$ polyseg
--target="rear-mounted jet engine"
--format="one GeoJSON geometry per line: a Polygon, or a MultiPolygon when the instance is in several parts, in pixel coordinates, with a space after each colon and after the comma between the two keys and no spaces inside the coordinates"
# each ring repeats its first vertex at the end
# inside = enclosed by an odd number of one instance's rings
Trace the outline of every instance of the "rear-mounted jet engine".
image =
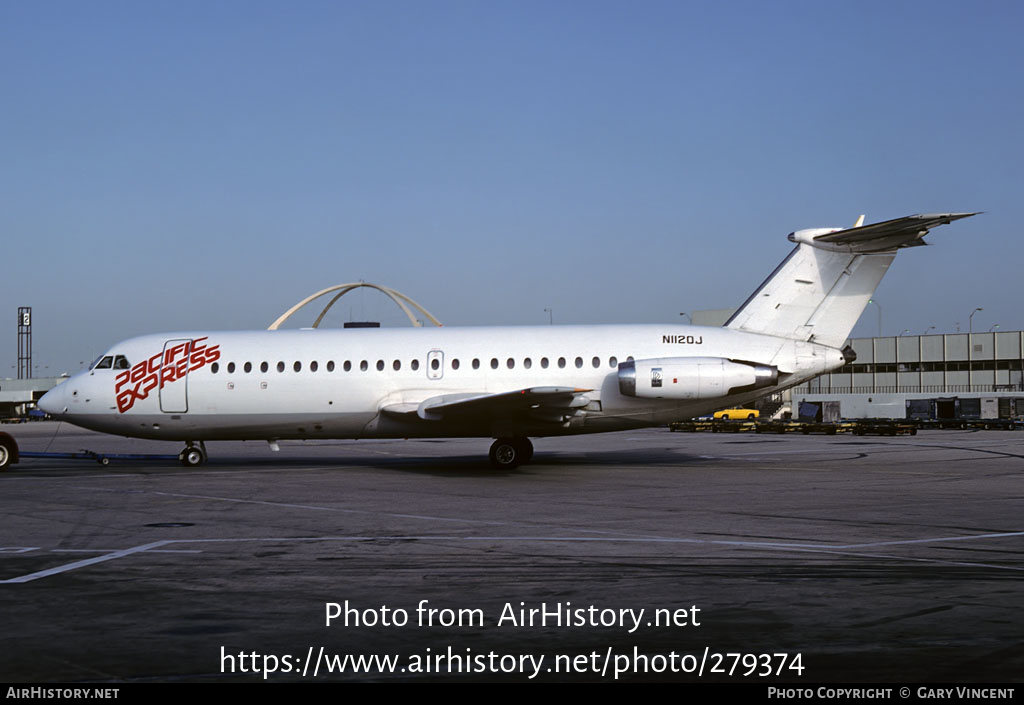
{"type": "Polygon", "coordinates": [[[618,367],[619,390],[625,396],[643,398],[682,399],[709,399],[775,385],[779,375],[777,367],[749,362],[735,361],[723,358],[697,357],[687,358],[674,357],[636,360],[620,363],[618,367]]]}

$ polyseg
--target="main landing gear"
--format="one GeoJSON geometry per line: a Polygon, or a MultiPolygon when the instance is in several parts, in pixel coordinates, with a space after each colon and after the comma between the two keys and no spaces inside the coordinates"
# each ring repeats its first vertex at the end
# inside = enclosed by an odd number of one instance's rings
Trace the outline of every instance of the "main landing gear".
{"type": "Polygon", "coordinates": [[[489,458],[492,466],[498,469],[513,469],[522,464],[528,463],[533,457],[533,445],[527,437],[506,437],[495,440],[490,449],[489,458]]]}
{"type": "Polygon", "coordinates": [[[196,467],[206,462],[208,458],[204,442],[200,441],[197,446],[192,442],[188,442],[185,448],[179,454],[179,459],[182,464],[187,467],[196,467]]]}

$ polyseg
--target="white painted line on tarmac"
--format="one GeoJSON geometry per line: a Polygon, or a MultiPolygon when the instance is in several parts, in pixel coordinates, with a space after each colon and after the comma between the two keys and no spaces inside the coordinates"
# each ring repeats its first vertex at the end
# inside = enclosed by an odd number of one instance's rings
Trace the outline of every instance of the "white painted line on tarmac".
{"type": "Polygon", "coordinates": [[[862,558],[879,558],[889,560],[1019,571],[1024,571],[1024,567],[882,554],[860,553],[853,549],[884,545],[901,545],[1014,537],[1024,536],[1024,532],[1004,532],[956,537],[940,537],[842,545],[832,545],[783,542],[772,542],[660,537],[592,537],[570,536],[466,536],[432,535],[283,537],[249,537],[164,540],[104,554],[100,556],[5,580],[0,580],[3,584],[24,583],[143,552],[202,552],[194,551],[163,550],[170,544],[253,543],[413,541],[448,542],[576,543],[639,543],[708,545],[828,554],[862,558]]]}
{"type": "Polygon", "coordinates": [[[0,584],[23,583],[66,572],[98,563],[112,560],[166,545],[174,542],[170,541],[159,541],[118,551],[45,570],[5,580],[0,580],[0,584]]]}
{"type": "MultiPolygon", "coordinates": [[[[933,559],[918,557],[912,557],[883,554],[862,553],[853,551],[814,549],[807,549],[803,552],[845,556],[860,558],[877,558],[898,561],[904,561],[963,567],[982,568],[1017,571],[1024,571],[1024,567],[981,563],[943,559],[933,559]]],[[[790,549],[799,551],[801,549],[790,549]]]]}
{"type": "Polygon", "coordinates": [[[114,474],[112,475],[73,475],[51,476],[13,476],[5,479],[5,482],[27,481],[31,482],[46,481],[60,481],[73,480],[80,481],[84,479],[92,480],[103,479],[128,479],[142,477],[141,475],[135,474],[114,474]]]}
{"type": "Polygon", "coordinates": [[[982,534],[963,536],[954,536],[898,540],[853,544],[837,547],[840,548],[864,548],[880,546],[920,544],[959,541],[965,541],[981,539],[996,538],[1017,537],[1024,536],[1024,531],[1012,532],[982,534]]]}
{"type": "MultiPolygon", "coordinates": [[[[816,454],[828,455],[830,460],[835,459],[836,450],[831,448],[815,448],[817,449],[767,451],[763,450],[746,453],[724,453],[717,457],[725,458],[754,456],[818,453],[816,454]]],[[[842,455],[849,455],[853,453],[852,449],[844,447],[841,452],[842,455]]]]}
{"type": "MultiPolygon", "coordinates": [[[[112,553],[119,549],[51,549],[49,553],[112,553]]],[[[148,552],[155,553],[202,553],[202,550],[174,549],[152,549],[148,552]]]]}
{"type": "Polygon", "coordinates": [[[263,500],[252,500],[226,497],[155,491],[150,491],[146,493],[155,495],[210,500],[244,504],[250,504],[343,513],[384,516],[400,518],[418,519],[480,525],[502,525],[507,522],[455,518],[390,512],[383,512],[316,505],[312,505],[276,502],[263,500]]]}

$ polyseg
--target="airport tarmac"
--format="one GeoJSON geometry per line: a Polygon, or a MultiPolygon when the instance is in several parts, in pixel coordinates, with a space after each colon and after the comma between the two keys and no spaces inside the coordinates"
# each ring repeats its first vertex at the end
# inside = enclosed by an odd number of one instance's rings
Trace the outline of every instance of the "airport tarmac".
{"type": "MultiPolygon", "coordinates": [[[[846,682],[1020,682],[1024,673],[1024,431],[928,431],[912,437],[767,436],[649,431],[538,440],[532,465],[499,473],[487,466],[488,439],[284,442],[275,454],[263,443],[211,443],[209,464],[190,470],[171,460],[115,461],[104,467],[86,460],[26,459],[1,476],[0,586],[5,642],[0,654],[0,679],[8,682],[215,681],[262,680],[265,667],[270,681],[455,679],[524,681],[611,680],[846,682]],[[350,622],[376,620],[375,626],[325,622],[330,603],[347,603],[350,622]],[[393,656],[360,669],[344,655],[393,656]],[[519,608],[549,611],[521,625],[519,608]]],[[[129,440],[46,422],[2,427],[17,438],[22,450],[177,454],[179,444],[129,440]]]]}

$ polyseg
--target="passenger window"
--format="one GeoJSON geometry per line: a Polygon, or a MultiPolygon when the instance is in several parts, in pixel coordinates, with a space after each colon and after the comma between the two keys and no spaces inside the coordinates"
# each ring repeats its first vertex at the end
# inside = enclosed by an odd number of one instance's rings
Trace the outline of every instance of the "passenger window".
{"type": "Polygon", "coordinates": [[[277,370],[279,373],[283,373],[285,369],[285,364],[282,360],[277,363],[277,370]]]}
{"type": "Polygon", "coordinates": [[[475,358],[474,358],[472,362],[472,367],[474,370],[479,369],[480,363],[479,359],[475,358]]]}
{"type": "Polygon", "coordinates": [[[613,356],[609,358],[609,367],[613,368],[617,367],[617,357],[613,356]]]}
{"type": "Polygon", "coordinates": [[[335,368],[335,364],[333,360],[327,362],[327,371],[329,372],[333,372],[335,368]]]}
{"type": "Polygon", "coordinates": [[[345,372],[346,372],[350,371],[352,366],[350,361],[346,360],[343,365],[343,368],[345,372]]]}
{"type": "Polygon", "coordinates": [[[250,373],[252,369],[252,365],[251,362],[246,362],[244,365],[244,372],[248,374],[249,373],[250,373]]]}
{"type": "Polygon", "coordinates": [[[413,359],[410,364],[412,370],[415,371],[419,369],[419,363],[418,359],[413,359]]]}
{"type": "Polygon", "coordinates": [[[218,373],[219,369],[219,363],[215,362],[211,364],[211,373],[214,374],[218,373]]]}
{"type": "Polygon", "coordinates": [[[398,372],[401,368],[401,362],[397,359],[393,361],[393,369],[398,372]]]}
{"type": "Polygon", "coordinates": [[[364,372],[368,370],[368,363],[365,359],[360,362],[360,370],[364,372]]]}
{"type": "Polygon", "coordinates": [[[566,361],[564,357],[559,357],[558,362],[558,367],[561,368],[565,368],[566,364],[566,361]]]}
{"type": "Polygon", "coordinates": [[[496,358],[492,358],[490,364],[491,368],[493,369],[497,369],[498,367],[498,361],[496,358]]]}
{"type": "Polygon", "coordinates": [[[575,360],[575,364],[576,368],[582,368],[583,366],[583,361],[581,357],[576,357],[575,360]]]}
{"type": "Polygon", "coordinates": [[[545,369],[549,367],[549,361],[547,357],[542,357],[541,360],[541,367],[545,369]]]}
{"type": "Polygon", "coordinates": [[[318,362],[316,361],[311,361],[310,364],[310,371],[314,373],[318,371],[318,362]]]}
{"type": "Polygon", "coordinates": [[[592,364],[593,368],[597,369],[600,365],[600,358],[596,356],[592,358],[592,364]]]}
{"type": "Polygon", "coordinates": [[[452,359],[451,364],[452,369],[454,370],[458,370],[460,365],[459,360],[457,359],[452,359]]]}
{"type": "Polygon", "coordinates": [[[235,370],[235,363],[233,362],[229,362],[227,366],[227,371],[229,374],[233,374],[235,370]]]}
{"type": "Polygon", "coordinates": [[[385,364],[383,360],[378,360],[376,364],[376,369],[379,371],[383,371],[385,364]]]}
{"type": "Polygon", "coordinates": [[[523,364],[524,368],[529,369],[532,367],[532,363],[531,358],[528,357],[524,359],[523,364]]]}
{"type": "Polygon", "coordinates": [[[515,365],[515,363],[514,359],[510,357],[511,358],[508,358],[506,363],[508,369],[513,369],[515,365]]]}
{"type": "Polygon", "coordinates": [[[302,368],[302,366],[301,362],[297,361],[296,360],[293,364],[293,370],[296,372],[300,372],[302,368]]]}
{"type": "Polygon", "coordinates": [[[440,365],[439,359],[435,358],[431,360],[431,366],[432,370],[438,370],[440,365]]]}
{"type": "Polygon", "coordinates": [[[260,366],[260,370],[262,373],[266,373],[268,371],[269,367],[268,363],[265,361],[263,361],[260,366]]]}
{"type": "Polygon", "coordinates": [[[94,369],[110,369],[112,366],[113,356],[105,356],[99,362],[94,369]]]}

